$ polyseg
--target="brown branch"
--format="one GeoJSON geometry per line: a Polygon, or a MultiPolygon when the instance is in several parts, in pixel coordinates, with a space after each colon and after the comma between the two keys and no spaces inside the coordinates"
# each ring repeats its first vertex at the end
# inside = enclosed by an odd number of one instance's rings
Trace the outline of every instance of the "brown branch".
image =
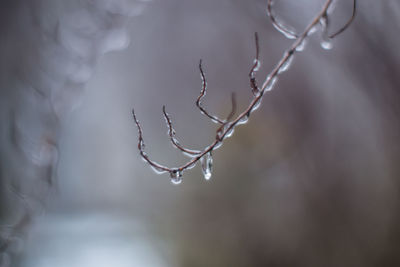
{"type": "Polygon", "coordinates": [[[249,75],[250,81],[250,85],[254,96],[255,95],[259,93],[259,90],[255,76],[255,75],[259,69],[260,65],[259,56],[259,41],[258,34],[256,31],[255,36],[256,55],[253,66],[250,71],[249,75]]]}
{"type": "MultiPolygon", "coordinates": [[[[145,146],[144,142],[142,129],[133,110],[132,111],[134,121],[138,129],[139,138],[138,147],[141,156],[156,172],[161,173],[169,172],[172,183],[177,184],[181,183],[183,171],[193,168],[199,160],[201,162],[204,176],[207,180],[211,177],[212,159],[212,152],[220,147],[225,139],[231,136],[236,126],[246,123],[251,115],[260,105],[265,92],[270,91],[276,83],[278,76],[289,68],[295,53],[303,51],[306,38],[308,38],[315,30],[318,25],[322,25],[322,34],[331,39],[335,37],[349,27],[355,16],[356,5],[356,1],[354,0],[353,14],[349,21],[339,31],[332,35],[327,35],[328,19],[328,10],[334,0],[326,0],[321,10],[300,35],[295,35],[296,39],[290,48],[285,52],[280,60],[269,74],[260,89],[257,84],[255,75],[258,70],[260,65],[259,58],[259,46],[258,33],[255,34],[256,54],[255,60],[249,73],[250,82],[250,86],[253,93],[253,98],[246,109],[235,118],[237,119],[232,120],[236,110],[236,104],[235,95],[232,93],[232,111],[224,121],[215,116],[211,115],[202,107],[201,102],[205,95],[207,88],[207,84],[202,66],[202,62],[200,59],[199,68],[202,81],[202,88],[199,96],[196,101],[196,105],[202,113],[214,122],[221,125],[216,131],[216,135],[215,140],[201,151],[188,149],[184,147],[177,141],[171,119],[163,106],[163,114],[168,127],[168,134],[173,145],[182,152],[191,157],[189,161],[181,166],[172,168],[166,167],[150,159],[144,150],[145,146]]],[[[268,13],[275,27],[286,35],[291,32],[285,31],[277,21],[273,15],[272,8],[272,0],[268,0],[268,13]]]]}
{"type": "Polygon", "coordinates": [[[215,116],[211,115],[202,107],[201,102],[202,98],[206,95],[207,89],[207,83],[204,72],[202,66],[202,60],[200,60],[199,64],[199,68],[201,76],[202,82],[202,88],[199,96],[196,101],[196,106],[200,109],[201,113],[205,115],[209,118],[214,122],[218,124],[224,124],[225,122],[215,116]]]}
{"type": "Polygon", "coordinates": [[[350,18],[342,28],[341,28],[333,34],[332,34],[328,37],[332,39],[334,38],[346,30],[352,23],[355,18],[357,10],[357,5],[356,0],[353,0],[353,5],[352,14],[350,18]]]}
{"type": "Polygon", "coordinates": [[[176,133],[174,128],[170,117],[166,111],[165,106],[164,104],[163,109],[163,114],[166,121],[166,123],[168,127],[168,134],[170,138],[170,140],[174,147],[175,147],[180,150],[185,154],[187,154],[192,157],[201,153],[201,151],[189,149],[182,146],[176,138],[175,135],[176,133]]]}

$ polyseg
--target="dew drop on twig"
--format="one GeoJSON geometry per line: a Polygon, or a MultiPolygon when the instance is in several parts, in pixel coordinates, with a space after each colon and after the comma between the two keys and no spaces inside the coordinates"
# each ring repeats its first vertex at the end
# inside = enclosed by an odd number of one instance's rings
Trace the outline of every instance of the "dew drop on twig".
{"type": "Polygon", "coordinates": [[[166,172],[166,171],[160,168],[156,167],[155,167],[151,165],[152,170],[157,174],[162,174],[166,172]]]}
{"type": "Polygon", "coordinates": [[[273,77],[266,87],[265,90],[266,91],[271,91],[276,83],[278,79],[276,76],[274,77],[273,77]]]}
{"type": "Polygon", "coordinates": [[[300,52],[304,51],[305,47],[306,47],[307,41],[308,40],[304,39],[298,44],[300,45],[296,46],[296,51],[300,52]]]}
{"type": "MultiPolygon", "coordinates": [[[[227,131],[225,135],[225,138],[228,138],[232,136],[234,132],[234,127],[233,127],[227,131]]],[[[228,128],[231,126],[227,125],[227,129],[228,128]]]]}
{"type": "Polygon", "coordinates": [[[182,172],[180,170],[176,169],[170,172],[171,182],[172,184],[177,185],[182,183],[182,172]]]}
{"type": "Polygon", "coordinates": [[[261,105],[262,99],[263,98],[259,98],[253,107],[252,110],[253,111],[257,110],[261,105]]]}
{"type": "Polygon", "coordinates": [[[222,141],[220,141],[216,143],[213,149],[214,150],[215,150],[219,149],[222,145],[223,144],[222,141]]]}
{"type": "Polygon", "coordinates": [[[245,116],[244,116],[238,121],[237,125],[246,124],[248,122],[249,118],[246,114],[245,116]]]}
{"type": "Polygon", "coordinates": [[[293,61],[293,57],[295,56],[292,55],[287,58],[287,59],[282,65],[279,69],[278,73],[281,73],[287,71],[290,67],[293,61]]]}

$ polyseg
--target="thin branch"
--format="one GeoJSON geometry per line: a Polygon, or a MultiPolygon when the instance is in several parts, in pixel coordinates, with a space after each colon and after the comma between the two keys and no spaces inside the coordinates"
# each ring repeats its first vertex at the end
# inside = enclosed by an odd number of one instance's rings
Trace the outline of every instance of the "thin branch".
{"type": "Polygon", "coordinates": [[[253,66],[250,71],[249,75],[250,81],[250,86],[254,95],[258,94],[259,92],[259,90],[255,76],[255,75],[258,71],[260,66],[259,55],[259,41],[258,34],[256,31],[255,36],[256,55],[253,66]]]}
{"type": "Polygon", "coordinates": [[[183,147],[176,138],[175,135],[176,133],[174,128],[170,117],[166,111],[165,106],[164,104],[163,109],[163,114],[166,121],[166,123],[168,127],[168,134],[170,138],[170,140],[174,147],[191,156],[197,155],[201,153],[202,152],[198,150],[194,150],[183,147]]]}
{"type": "MultiPolygon", "coordinates": [[[[267,5],[267,13],[271,21],[271,22],[276,29],[290,39],[294,39],[300,37],[297,33],[292,30],[288,29],[283,23],[276,18],[274,14],[273,9],[274,0],[268,0],[267,5]]],[[[356,16],[356,12],[357,2],[356,0],[353,0],[353,5],[352,14],[350,18],[345,24],[344,26],[334,33],[327,36],[331,39],[332,39],[339,35],[347,29],[352,23],[356,16]]]]}
{"type": "Polygon", "coordinates": [[[225,121],[228,122],[233,118],[236,112],[237,107],[236,94],[233,92],[231,95],[231,99],[232,107],[231,111],[227,117],[225,121]]]}
{"type": "Polygon", "coordinates": [[[334,38],[346,30],[352,23],[356,16],[357,9],[357,5],[356,0],[353,0],[353,5],[352,14],[350,18],[343,27],[338,30],[338,31],[333,34],[330,35],[329,38],[332,39],[334,38]]]}
{"type": "MultiPolygon", "coordinates": [[[[296,53],[303,51],[306,38],[308,38],[315,30],[318,24],[323,25],[322,30],[324,35],[326,33],[328,18],[327,11],[334,0],[327,0],[320,11],[300,35],[296,35],[296,39],[288,50],[284,52],[282,57],[273,69],[267,76],[261,88],[258,87],[256,80],[255,75],[259,68],[259,45],[258,34],[255,32],[256,57],[249,74],[251,89],[253,93],[253,98],[246,109],[235,118],[237,119],[232,120],[236,110],[236,102],[235,95],[232,93],[232,111],[224,121],[208,113],[201,105],[201,101],[206,94],[207,84],[202,67],[202,61],[200,60],[199,67],[202,80],[202,88],[196,102],[196,106],[200,109],[200,111],[214,122],[221,125],[216,131],[216,136],[213,142],[200,151],[188,149],[184,147],[177,141],[171,119],[165,110],[165,105],[163,108],[163,112],[168,128],[168,134],[173,145],[191,158],[188,162],[178,167],[170,168],[151,160],[144,151],[144,142],[142,129],[137,119],[134,111],[132,109],[133,118],[138,129],[139,137],[138,147],[141,156],[153,169],[159,173],[168,172],[172,178],[172,182],[176,184],[181,183],[183,171],[193,168],[200,159],[204,163],[203,157],[207,159],[209,167],[203,169],[204,176],[207,180],[211,177],[210,170],[212,163],[212,151],[220,147],[225,139],[231,136],[236,126],[246,123],[251,115],[260,105],[265,92],[269,91],[274,87],[279,75],[289,68],[296,53]]],[[[348,21],[344,27],[334,34],[332,38],[344,31],[350,25],[354,18],[355,14],[356,1],[354,0],[354,8],[352,18],[348,21]]],[[[280,27],[276,20],[272,14],[272,0],[268,0],[268,13],[276,27],[280,27]]]]}
{"type": "Polygon", "coordinates": [[[202,82],[202,88],[199,96],[196,101],[196,106],[200,109],[201,113],[205,115],[209,118],[214,122],[218,124],[224,124],[225,122],[217,117],[210,114],[202,107],[201,102],[202,98],[206,95],[207,89],[207,83],[204,72],[202,66],[202,60],[200,60],[199,64],[199,68],[201,76],[202,82]]]}

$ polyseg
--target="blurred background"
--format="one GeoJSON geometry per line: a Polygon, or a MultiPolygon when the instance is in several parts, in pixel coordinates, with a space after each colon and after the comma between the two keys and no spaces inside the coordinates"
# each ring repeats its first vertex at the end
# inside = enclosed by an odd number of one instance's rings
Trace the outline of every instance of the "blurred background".
{"type": "MultiPolygon", "coordinates": [[[[1,91],[1,247],[0,266],[33,267],[109,267],[163,266],[184,267],[211,266],[400,266],[399,162],[400,156],[400,100],[399,85],[400,57],[397,49],[400,42],[400,4],[397,0],[378,1],[368,0],[358,1],[358,14],[352,26],[333,41],[333,48],[328,51],[321,48],[318,33],[311,37],[304,52],[297,55],[289,71],[282,74],[274,90],[265,95],[262,106],[214,155],[213,177],[210,181],[204,180],[199,166],[183,174],[183,183],[178,186],[172,185],[168,175],[157,175],[141,159],[137,150],[137,130],[130,115],[133,107],[143,127],[146,149],[151,158],[165,165],[176,166],[188,160],[170,146],[161,109],[164,104],[172,118],[181,143],[192,148],[202,148],[215,139],[216,125],[204,118],[194,104],[202,86],[197,63],[202,59],[209,86],[204,102],[209,111],[223,117],[230,111],[230,92],[237,92],[239,110],[243,110],[251,99],[248,74],[255,55],[254,32],[259,32],[262,66],[257,76],[261,83],[292,42],[274,29],[266,15],[266,0],[154,0],[150,2],[128,0],[18,1],[8,0],[2,4],[0,17],[1,91]]],[[[276,0],[275,13],[284,21],[301,31],[322,6],[323,0],[276,0]]],[[[352,1],[338,0],[331,17],[331,30],[338,28],[351,16],[352,1]]]]}

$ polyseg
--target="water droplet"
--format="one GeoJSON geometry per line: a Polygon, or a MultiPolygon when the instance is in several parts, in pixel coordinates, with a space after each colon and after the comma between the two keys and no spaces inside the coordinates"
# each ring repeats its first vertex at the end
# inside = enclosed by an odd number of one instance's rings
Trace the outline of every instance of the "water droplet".
{"type": "Polygon", "coordinates": [[[222,146],[223,142],[221,141],[220,141],[216,143],[213,149],[213,150],[217,150],[218,149],[222,146]]]}
{"type": "Polygon", "coordinates": [[[196,151],[190,150],[189,149],[190,153],[188,152],[182,152],[184,155],[190,158],[192,158],[197,157],[200,153],[200,151],[196,151]]]}
{"type": "Polygon", "coordinates": [[[327,10],[327,14],[332,14],[336,7],[337,3],[337,1],[335,0],[334,2],[333,0],[327,10]]]}
{"type": "Polygon", "coordinates": [[[211,152],[210,152],[205,155],[205,156],[200,159],[202,168],[202,170],[204,177],[206,180],[210,180],[210,179],[212,175],[213,160],[211,152]]]}
{"type": "Polygon", "coordinates": [[[323,40],[322,40],[320,44],[323,49],[328,50],[332,49],[333,45],[331,40],[325,39],[323,40]]]}
{"type": "Polygon", "coordinates": [[[252,70],[255,72],[257,72],[261,66],[261,64],[259,60],[255,59],[253,63],[254,65],[255,63],[255,68],[252,70]]]}
{"type": "Polygon", "coordinates": [[[237,125],[246,124],[248,122],[249,118],[246,114],[245,116],[240,119],[237,124],[237,125]]]}
{"type": "Polygon", "coordinates": [[[279,73],[281,73],[287,71],[291,65],[293,61],[294,56],[292,54],[291,57],[290,55],[284,63],[283,63],[278,72],[279,73]]]}
{"type": "Polygon", "coordinates": [[[157,174],[162,174],[166,172],[164,169],[158,167],[152,166],[151,165],[152,170],[157,174]]]}
{"type": "Polygon", "coordinates": [[[182,172],[180,170],[176,169],[170,172],[171,182],[172,184],[177,185],[182,183],[182,172]]]}
{"type": "Polygon", "coordinates": [[[305,39],[303,39],[296,48],[296,51],[301,52],[305,49],[307,42],[307,40],[305,39]]]}
{"type": "Polygon", "coordinates": [[[196,162],[195,162],[191,164],[186,167],[187,170],[193,169],[196,165],[196,162]]]}
{"type": "Polygon", "coordinates": [[[282,22],[276,20],[276,24],[274,23],[273,25],[275,28],[277,30],[287,38],[290,39],[296,39],[296,35],[293,29],[289,29],[286,25],[284,26],[282,22]]]}
{"type": "MultiPolygon", "coordinates": [[[[233,127],[227,131],[225,135],[225,138],[228,138],[232,136],[234,132],[234,127],[233,127]]],[[[230,127],[227,125],[226,129],[227,129],[230,127]]]]}
{"type": "Polygon", "coordinates": [[[271,91],[276,83],[278,79],[276,76],[272,78],[265,89],[265,91],[271,91]]]}
{"type": "Polygon", "coordinates": [[[252,110],[253,111],[257,110],[261,105],[262,99],[263,98],[259,98],[253,107],[252,110]]]}
{"type": "Polygon", "coordinates": [[[311,36],[313,34],[318,30],[318,26],[316,25],[312,27],[308,32],[307,36],[311,36]]]}

